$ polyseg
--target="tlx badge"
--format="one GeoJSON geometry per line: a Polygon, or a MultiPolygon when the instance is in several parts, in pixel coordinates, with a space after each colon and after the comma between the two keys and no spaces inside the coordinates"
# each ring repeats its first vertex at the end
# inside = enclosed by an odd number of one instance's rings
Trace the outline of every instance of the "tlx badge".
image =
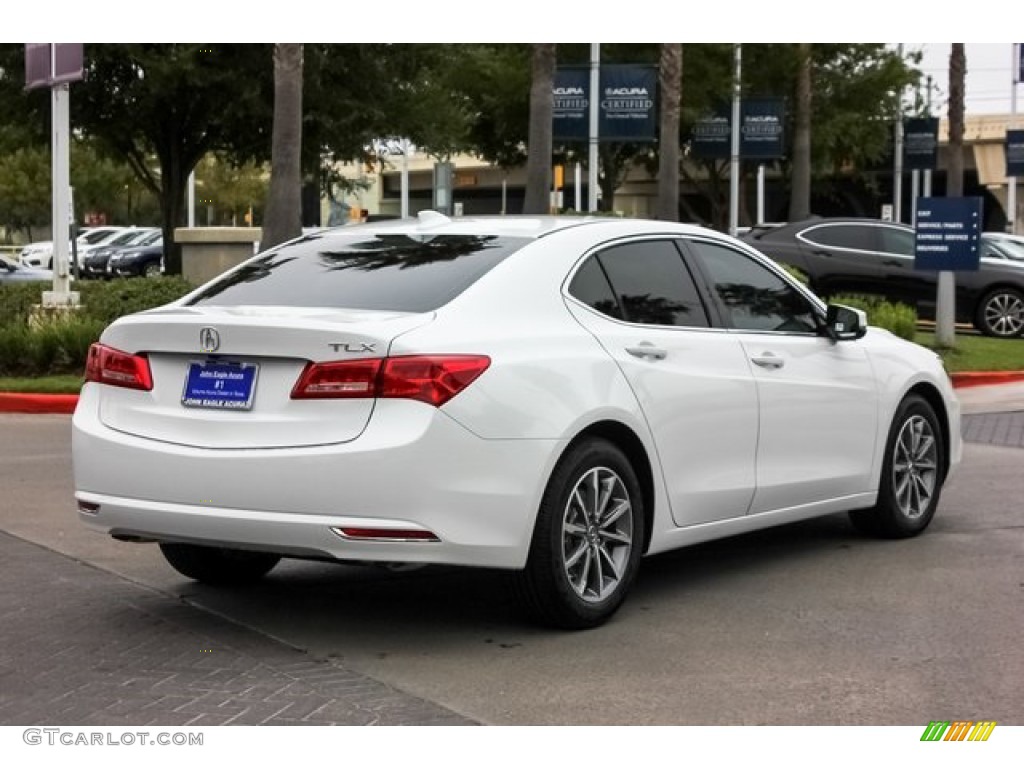
{"type": "Polygon", "coordinates": [[[375,343],[370,343],[361,342],[357,343],[330,343],[327,345],[336,352],[358,353],[367,352],[371,353],[375,352],[375,343]]]}

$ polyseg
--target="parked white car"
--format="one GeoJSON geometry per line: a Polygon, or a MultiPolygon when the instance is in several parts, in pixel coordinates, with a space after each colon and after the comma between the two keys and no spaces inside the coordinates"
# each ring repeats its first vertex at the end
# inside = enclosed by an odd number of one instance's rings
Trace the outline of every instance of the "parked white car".
{"type": "MultiPolygon", "coordinates": [[[[19,254],[19,262],[26,266],[47,269],[53,269],[53,241],[41,241],[26,245],[19,254]]],[[[109,243],[119,236],[127,228],[120,226],[103,226],[83,229],[76,240],[77,249],[86,249],[92,246],[109,243]]]]}
{"type": "Polygon", "coordinates": [[[542,622],[566,628],[592,627],[608,619],[624,600],[644,555],[807,518],[849,511],[855,527],[874,535],[905,538],[923,532],[934,515],[944,481],[961,459],[960,413],[949,379],[935,353],[867,325],[861,311],[824,304],[752,247],[710,230],[673,223],[609,218],[529,217],[458,218],[425,213],[418,219],[325,230],[262,253],[171,305],[116,320],[90,350],[86,380],[72,424],[75,493],[82,522],[120,540],[158,542],[169,563],[186,576],[216,585],[258,579],[283,557],[479,566],[514,570],[517,597],[542,622]]]}

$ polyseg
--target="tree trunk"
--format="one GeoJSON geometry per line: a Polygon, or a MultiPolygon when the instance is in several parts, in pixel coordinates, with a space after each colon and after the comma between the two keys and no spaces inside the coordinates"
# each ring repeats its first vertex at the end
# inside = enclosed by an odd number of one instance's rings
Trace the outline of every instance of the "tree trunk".
{"type": "Polygon", "coordinates": [[[946,197],[959,197],[963,195],[963,173],[964,169],[963,152],[966,65],[964,43],[952,44],[949,68],[948,137],[948,167],[946,193],[946,197]]]}
{"type": "Polygon", "coordinates": [[[165,148],[164,153],[159,153],[160,169],[160,192],[159,199],[162,216],[163,248],[165,273],[174,275],[181,274],[182,268],[180,246],[175,242],[174,228],[184,225],[183,217],[185,206],[186,178],[188,174],[184,169],[182,159],[176,146],[165,148]]]}
{"type": "Polygon", "coordinates": [[[269,191],[261,242],[261,251],[302,235],[301,198],[302,93],[303,89],[303,44],[279,44],[274,46],[274,109],[272,133],[272,155],[269,191]]]}
{"type": "Polygon", "coordinates": [[[553,89],[556,58],[556,44],[532,44],[531,82],[528,137],[527,174],[523,214],[543,214],[549,212],[552,177],[552,147],[553,89]]]}
{"type": "Polygon", "coordinates": [[[658,199],[655,217],[667,221],[679,221],[679,132],[682,77],[682,44],[660,44],[659,85],[661,103],[659,137],[658,199]]]}
{"type": "Polygon", "coordinates": [[[789,214],[789,221],[798,221],[808,218],[811,213],[810,201],[811,181],[811,122],[812,100],[812,51],[810,43],[799,43],[798,48],[798,61],[796,91],[790,201],[789,214]]]}

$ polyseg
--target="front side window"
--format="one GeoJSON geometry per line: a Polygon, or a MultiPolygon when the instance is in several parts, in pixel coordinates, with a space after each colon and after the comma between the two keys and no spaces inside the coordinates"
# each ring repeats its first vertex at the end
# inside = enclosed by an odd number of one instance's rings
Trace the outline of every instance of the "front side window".
{"type": "Polygon", "coordinates": [[[732,327],[742,330],[766,331],[813,334],[817,332],[817,324],[813,307],[806,297],[775,273],[749,256],[727,246],[703,241],[692,241],[691,246],[701,258],[732,327]]]}

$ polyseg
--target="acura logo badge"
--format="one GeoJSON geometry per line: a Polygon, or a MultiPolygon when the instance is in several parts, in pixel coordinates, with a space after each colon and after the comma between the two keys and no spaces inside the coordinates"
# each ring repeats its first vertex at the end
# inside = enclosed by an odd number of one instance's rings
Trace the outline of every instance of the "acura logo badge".
{"type": "Polygon", "coordinates": [[[208,353],[216,352],[220,345],[220,337],[218,332],[212,327],[204,327],[200,329],[200,351],[208,353]]]}

